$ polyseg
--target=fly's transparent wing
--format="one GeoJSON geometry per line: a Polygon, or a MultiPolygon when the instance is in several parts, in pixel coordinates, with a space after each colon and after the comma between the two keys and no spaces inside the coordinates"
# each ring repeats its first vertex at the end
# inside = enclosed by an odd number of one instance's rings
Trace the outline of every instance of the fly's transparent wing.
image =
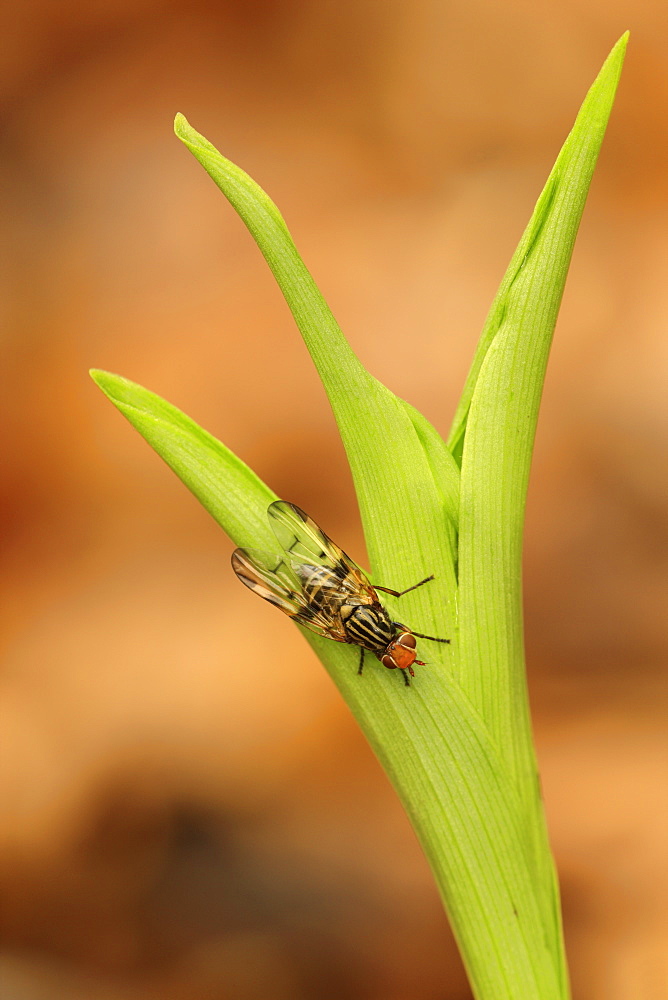
{"type": "Polygon", "coordinates": [[[282,556],[262,551],[238,548],[232,553],[232,566],[237,576],[247,587],[267,601],[274,604],[287,614],[293,616],[301,610],[302,602],[299,584],[282,556]]]}
{"type": "Polygon", "coordinates": [[[276,606],[300,624],[314,632],[340,642],[347,642],[345,633],[339,619],[328,614],[327,609],[313,606],[308,602],[294,573],[281,556],[256,550],[246,549],[236,549],[232,555],[232,566],[235,573],[244,585],[270,603],[276,606]]]}
{"type": "MultiPolygon", "coordinates": [[[[280,544],[285,551],[292,570],[301,581],[312,576],[309,567],[324,567],[333,575],[337,588],[343,596],[353,594],[369,603],[378,601],[376,593],[366,577],[341,548],[332,541],[306,513],[297,506],[285,501],[275,501],[267,508],[271,526],[280,544]]],[[[330,576],[330,589],[333,582],[330,576]]]]}

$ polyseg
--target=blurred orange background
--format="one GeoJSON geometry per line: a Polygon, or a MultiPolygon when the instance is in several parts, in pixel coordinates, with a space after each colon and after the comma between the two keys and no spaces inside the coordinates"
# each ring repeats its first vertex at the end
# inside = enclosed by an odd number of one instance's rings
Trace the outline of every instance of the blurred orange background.
{"type": "Polygon", "coordinates": [[[91,365],[124,374],[163,395],[221,438],[279,493],[305,508],[360,561],[363,544],[350,477],[323,391],[272,277],[243,225],[171,130],[177,111],[262,184],[279,205],[306,260],[355,350],[372,372],[446,431],[487,309],[556,154],[608,50],[627,27],[633,32],[617,101],[576,247],[547,379],[528,504],[525,597],[530,689],[551,834],[560,871],[575,1000],[658,1000],[666,995],[666,562],[668,166],[668,9],[662,0],[507,3],[473,0],[334,3],[125,0],[97,4],[37,2],[5,10],[2,163],[7,222],[4,421],[3,728],[0,886],[3,1000],[312,1000],[463,1000],[470,995],[430,874],[394,795],[328,678],[289,622],[238,585],[229,568],[230,541],[88,379],[91,365]]]}

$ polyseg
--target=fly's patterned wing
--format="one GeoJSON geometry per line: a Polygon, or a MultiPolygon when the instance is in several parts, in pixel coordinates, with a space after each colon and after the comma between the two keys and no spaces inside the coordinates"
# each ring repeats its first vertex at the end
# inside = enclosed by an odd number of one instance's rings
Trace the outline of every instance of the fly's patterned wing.
{"type": "Polygon", "coordinates": [[[232,568],[242,583],[255,593],[279,608],[297,622],[314,632],[340,642],[347,642],[346,635],[340,620],[327,613],[325,609],[311,605],[303,592],[301,584],[281,556],[256,550],[246,549],[236,549],[232,555],[232,568]]]}
{"type": "Polygon", "coordinates": [[[304,511],[295,505],[285,501],[275,501],[267,508],[271,526],[281,546],[286,552],[291,568],[303,586],[308,581],[317,582],[319,586],[327,588],[333,598],[335,593],[344,600],[350,595],[357,597],[357,603],[368,604],[378,603],[378,596],[368,579],[339,546],[334,543],[304,511]],[[322,567],[322,573],[315,574],[312,567],[322,567]]]}
{"type": "MultiPolygon", "coordinates": [[[[361,647],[360,672],[361,675],[365,648],[374,653],[388,669],[399,668],[403,673],[405,684],[410,686],[409,674],[414,677],[413,663],[424,664],[416,658],[416,636],[441,643],[450,641],[416,633],[392,621],[367,577],[333,541],[297,506],[284,501],[275,501],[268,507],[268,516],[275,535],[284,552],[280,555],[238,548],[232,555],[232,567],[243,584],[264,599],[276,606],[298,623],[316,633],[342,643],[349,643],[361,647]],[[397,635],[396,628],[403,630],[397,635]]],[[[397,598],[432,580],[431,576],[401,592],[379,587],[397,598]]]]}

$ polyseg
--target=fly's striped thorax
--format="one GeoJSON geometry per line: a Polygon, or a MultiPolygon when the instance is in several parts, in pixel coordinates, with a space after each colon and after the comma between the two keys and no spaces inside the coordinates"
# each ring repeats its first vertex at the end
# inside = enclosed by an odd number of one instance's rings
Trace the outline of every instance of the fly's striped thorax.
{"type": "Polygon", "coordinates": [[[351,642],[375,652],[385,649],[394,637],[395,630],[384,608],[377,606],[362,605],[355,608],[349,616],[344,618],[344,626],[346,634],[351,642]]]}

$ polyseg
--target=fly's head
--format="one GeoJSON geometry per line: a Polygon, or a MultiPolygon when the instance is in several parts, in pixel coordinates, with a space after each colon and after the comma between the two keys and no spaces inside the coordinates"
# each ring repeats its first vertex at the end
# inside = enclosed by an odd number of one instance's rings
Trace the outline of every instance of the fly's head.
{"type": "Polygon", "coordinates": [[[388,645],[384,653],[380,658],[381,662],[386,668],[407,670],[411,676],[415,676],[412,666],[415,662],[420,663],[416,658],[416,638],[411,632],[405,631],[395,637],[388,645]]]}

